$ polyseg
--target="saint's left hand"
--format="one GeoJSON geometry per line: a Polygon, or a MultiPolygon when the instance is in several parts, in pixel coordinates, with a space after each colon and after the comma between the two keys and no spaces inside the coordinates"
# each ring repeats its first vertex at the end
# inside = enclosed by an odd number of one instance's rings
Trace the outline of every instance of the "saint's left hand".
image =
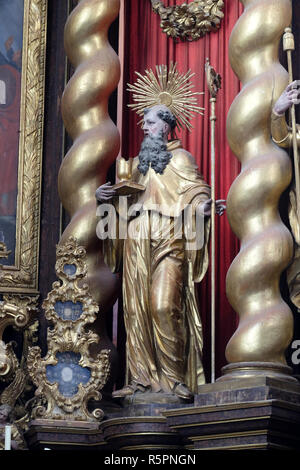
{"type": "Polygon", "coordinates": [[[300,80],[296,80],[294,81],[288,85],[275,104],[273,110],[277,115],[284,115],[284,114],[293,104],[296,105],[300,103],[300,80]]]}
{"type": "MultiPolygon", "coordinates": [[[[215,201],[215,213],[221,216],[224,212],[226,209],[226,200],[222,199],[215,201]]],[[[205,216],[209,216],[211,215],[211,211],[212,199],[208,199],[203,205],[203,212],[205,216]]]]}

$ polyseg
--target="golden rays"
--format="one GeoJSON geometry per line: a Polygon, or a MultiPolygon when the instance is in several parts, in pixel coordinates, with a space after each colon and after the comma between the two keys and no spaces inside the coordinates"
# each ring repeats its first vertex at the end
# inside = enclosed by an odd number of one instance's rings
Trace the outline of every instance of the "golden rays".
{"type": "Polygon", "coordinates": [[[178,128],[183,129],[185,126],[190,131],[193,127],[189,120],[194,117],[194,113],[198,113],[203,115],[204,108],[198,107],[196,95],[204,94],[201,92],[193,92],[192,89],[195,86],[189,81],[195,74],[190,70],[185,74],[180,74],[177,69],[177,64],[170,63],[169,71],[166,65],[162,65],[156,66],[157,78],[152,69],[146,70],[144,76],[137,72],[138,79],[135,84],[128,84],[128,91],[132,92],[135,103],[127,105],[138,113],[139,116],[143,116],[145,109],[160,104],[167,106],[176,118],[178,128]]]}

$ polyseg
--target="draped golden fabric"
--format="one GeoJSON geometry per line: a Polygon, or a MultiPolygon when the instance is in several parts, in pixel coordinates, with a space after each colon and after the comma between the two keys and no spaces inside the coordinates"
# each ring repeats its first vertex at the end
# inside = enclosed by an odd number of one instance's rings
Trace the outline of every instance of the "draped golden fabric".
{"type": "Polygon", "coordinates": [[[204,220],[202,230],[203,242],[202,246],[197,246],[183,234],[183,228],[179,237],[177,223],[187,206],[192,211],[191,228],[196,231],[195,214],[196,206],[210,197],[210,189],[198,172],[197,166],[191,154],[181,148],[180,140],[168,143],[168,151],[172,152],[172,157],[163,174],[158,174],[150,167],[145,176],[137,170],[138,158],[134,158],[133,165],[132,180],[145,186],[145,191],[131,198],[130,203],[139,204],[139,213],[128,221],[128,237],[124,240],[106,240],[104,244],[105,258],[112,270],[120,269],[123,256],[123,287],[124,317],[127,335],[127,362],[129,383],[140,384],[154,391],[172,391],[176,383],[185,383],[193,392],[197,392],[199,385],[205,382],[202,364],[202,324],[196,301],[194,290],[194,282],[200,282],[208,268],[208,254],[209,220],[204,220]]]}
{"type": "MultiPolygon", "coordinates": [[[[289,194],[290,203],[289,206],[289,220],[291,228],[295,241],[294,256],[292,264],[289,267],[287,271],[287,280],[289,288],[291,301],[300,309],[300,226],[297,215],[296,193],[295,184],[292,184],[289,194]]],[[[273,141],[282,148],[288,148],[292,147],[292,132],[286,123],[285,116],[278,116],[273,111],[271,118],[271,130],[273,141]]],[[[297,142],[299,148],[300,146],[300,127],[297,125],[297,142]]]]}

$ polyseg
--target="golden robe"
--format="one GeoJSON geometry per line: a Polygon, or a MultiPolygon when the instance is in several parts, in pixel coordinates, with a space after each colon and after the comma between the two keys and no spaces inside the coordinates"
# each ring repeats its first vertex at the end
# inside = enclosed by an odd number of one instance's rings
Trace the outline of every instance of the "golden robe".
{"type": "MultiPolygon", "coordinates": [[[[296,197],[295,182],[293,182],[289,194],[290,203],[289,206],[289,220],[295,243],[293,260],[287,271],[287,279],[291,300],[298,309],[300,309],[300,225],[298,220],[297,211],[296,197]]],[[[271,121],[271,131],[273,140],[279,147],[287,149],[292,148],[293,143],[292,130],[288,127],[284,116],[279,116],[272,112],[271,121]]],[[[298,125],[297,130],[297,140],[298,148],[300,148],[300,129],[298,125]]]]}
{"type": "Polygon", "coordinates": [[[140,212],[128,221],[128,236],[123,240],[106,240],[104,244],[104,253],[106,261],[113,271],[119,271],[123,260],[123,289],[124,317],[127,336],[127,355],[128,383],[147,387],[153,391],[171,392],[177,383],[185,383],[192,392],[197,393],[199,385],[205,382],[202,364],[202,324],[195,297],[194,282],[201,282],[208,266],[208,255],[209,219],[205,218],[203,225],[203,246],[197,250],[184,236],[176,237],[176,221],[188,205],[192,211],[192,223],[195,230],[195,210],[199,203],[203,202],[210,197],[210,189],[203,179],[191,154],[182,149],[180,141],[171,141],[166,149],[173,154],[163,174],[158,174],[150,166],[145,176],[136,169],[139,162],[138,156],[133,161],[132,181],[145,185],[145,191],[129,198],[129,201],[140,205],[140,212]],[[165,229],[171,235],[166,237],[165,229]]]}

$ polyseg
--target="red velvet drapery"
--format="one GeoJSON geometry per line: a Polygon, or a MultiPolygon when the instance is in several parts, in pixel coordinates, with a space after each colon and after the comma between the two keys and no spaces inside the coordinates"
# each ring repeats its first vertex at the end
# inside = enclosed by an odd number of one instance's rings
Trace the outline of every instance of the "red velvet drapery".
{"type": "MultiPolygon", "coordinates": [[[[130,93],[126,91],[126,84],[136,82],[135,70],[143,74],[146,68],[154,68],[158,64],[168,64],[172,61],[177,62],[179,71],[185,73],[189,69],[196,73],[194,79],[195,91],[205,91],[205,95],[199,96],[199,105],[205,107],[205,116],[195,116],[192,122],[194,128],[190,134],[186,131],[179,134],[184,147],[193,154],[206,181],[210,182],[210,145],[209,94],[206,86],[204,65],[207,56],[214,68],[222,77],[222,88],[219,94],[216,110],[217,117],[216,132],[216,198],[226,198],[230,186],[239,172],[239,163],[231,152],[226,140],[226,118],[228,110],[234,98],[239,92],[239,84],[230,67],[228,56],[228,44],[231,31],[242,11],[241,3],[237,0],[225,1],[224,16],[221,27],[217,32],[208,34],[196,42],[175,42],[160,29],[160,18],[152,10],[150,0],[123,0],[123,42],[121,46],[123,50],[122,111],[119,123],[122,139],[122,156],[127,157],[137,155],[143,136],[141,130],[137,125],[137,116],[126,106],[131,100],[130,93]]],[[[220,374],[221,367],[226,363],[224,354],[226,345],[237,326],[237,317],[227,300],[225,292],[225,280],[227,271],[238,250],[238,242],[231,230],[226,215],[216,220],[216,374],[217,378],[220,374]]],[[[210,285],[210,272],[198,287],[199,301],[204,329],[204,363],[207,381],[210,381],[210,314],[211,310],[210,285]]],[[[164,0],[165,6],[183,3],[183,0],[164,0]]]]}

